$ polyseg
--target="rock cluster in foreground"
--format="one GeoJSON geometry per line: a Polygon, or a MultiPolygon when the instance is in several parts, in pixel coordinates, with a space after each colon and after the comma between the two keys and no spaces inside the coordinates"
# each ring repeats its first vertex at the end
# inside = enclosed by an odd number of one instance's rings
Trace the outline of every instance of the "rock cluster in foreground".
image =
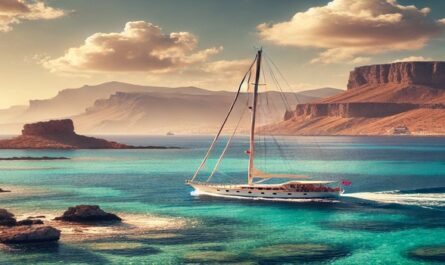
{"type": "Polygon", "coordinates": [[[0,209],[0,242],[6,244],[34,243],[38,242],[42,242],[57,241],[60,237],[61,231],[53,227],[49,226],[44,226],[42,221],[38,219],[28,219],[17,221],[14,215],[8,211],[4,209],[0,209]]]}
{"type": "Polygon", "coordinates": [[[24,125],[21,135],[11,139],[4,140],[0,140],[0,149],[139,149],[165,149],[169,147],[149,146],[133,146],[97,138],[84,136],[76,134],[74,130],[74,125],[72,119],[66,119],[62,120],[53,120],[28,124],[24,125]]]}
{"type": "Polygon", "coordinates": [[[121,222],[121,218],[114,214],[103,211],[99,206],[95,205],[79,205],[74,207],[70,207],[67,211],[64,212],[62,216],[54,218],[55,220],[84,223],[99,222],[121,222]]]}
{"type": "MultiPolygon", "coordinates": [[[[15,215],[4,209],[0,209],[0,243],[7,244],[21,244],[43,242],[58,241],[61,235],[61,231],[49,225],[44,225],[43,221],[39,219],[29,217],[28,219],[17,221],[15,215]]],[[[60,221],[87,224],[91,224],[105,222],[118,223],[123,220],[115,214],[105,212],[96,205],[79,205],[74,207],[71,207],[60,216],[55,218],[55,220],[60,221]]]]}

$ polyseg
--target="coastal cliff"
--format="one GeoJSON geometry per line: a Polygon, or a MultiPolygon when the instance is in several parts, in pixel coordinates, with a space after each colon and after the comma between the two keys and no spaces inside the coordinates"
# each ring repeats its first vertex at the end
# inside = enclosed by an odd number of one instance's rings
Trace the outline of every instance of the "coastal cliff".
{"type": "Polygon", "coordinates": [[[165,147],[157,147],[153,146],[143,147],[133,146],[97,138],[79,135],[75,133],[73,121],[69,119],[62,120],[53,120],[28,124],[25,124],[21,135],[11,139],[4,140],[0,140],[0,149],[124,149],[147,148],[167,148],[165,147]]]}
{"type": "Polygon", "coordinates": [[[445,62],[397,62],[399,63],[386,64],[363,66],[355,68],[350,74],[347,86],[348,89],[356,89],[366,85],[399,84],[403,84],[407,85],[414,84],[436,87],[434,86],[442,86],[445,82],[445,62]]]}
{"type": "Polygon", "coordinates": [[[402,126],[407,128],[410,134],[429,135],[440,135],[445,134],[445,62],[402,62],[398,63],[356,67],[350,74],[346,92],[311,103],[297,105],[294,110],[286,111],[282,122],[261,127],[260,131],[278,134],[291,135],[384,135],[393,134],[394,128],[402,126]]]}

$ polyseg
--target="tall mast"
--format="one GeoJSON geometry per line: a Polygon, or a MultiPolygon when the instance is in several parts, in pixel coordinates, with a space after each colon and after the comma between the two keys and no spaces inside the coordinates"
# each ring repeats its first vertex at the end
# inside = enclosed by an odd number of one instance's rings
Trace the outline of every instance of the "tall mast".
{"type": "Polygon", "coordinates": [[[262,49],[260,49],[257,54],[256,69],[256,73],[254,86],[253,99],[253,106],[251,107],[252,113],[251,123],[250,136],[250,151],[248,171],[248,184],[251,185],[253,184],[253,180],[254,174],[253,176],[254,163],[255,141],[255,127],[256,111],[257,105],[258,89],[260,76],[261,64],[262,49]]]}

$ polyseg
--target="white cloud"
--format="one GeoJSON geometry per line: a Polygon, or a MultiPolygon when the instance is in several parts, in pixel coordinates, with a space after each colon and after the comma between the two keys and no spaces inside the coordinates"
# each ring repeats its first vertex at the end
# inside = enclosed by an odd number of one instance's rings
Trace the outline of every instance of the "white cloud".
{"type": "Polygon", "coordinates": [[[78,47],[70,48],[63,56],[53,59],[46,59],[43,63],[44,66],[54,72],[122,72],[141,71],[153,73],[161,73],[170,72],[186,66],[207,62],[209,57],[220,52],[223,47],[214,47],[202,50],[196,50],[198,42],[197,38],[189,32],[173,32],[169,34],[164,34],[160,27],[144,21],[134,21],[126,23],[124,31],[116,33],[96,33],[90,36],[85,40],[84,44],[78,47]]]}
{"type": "Polygon", "coordinates": [[[399,59],[394,60],[393,62],[402,62],[419,61],[432,61],[433,59],[429,57],[417,56],[410,56],[408,57],[407,57],[399,59]]]}
{"type": "Polygon", "coordinates": [[[154,84],[165,86],[197,86],[216,89],[231,87],[239,82],[253,60],[223,60],[211,61],[210,57],[222,51],[223,47],[214,47],[206,49],[198,50],[198,38],[188,32],[175,32],[167,34],[163,33],[160,27],[144,21],[135,21],[126,23],[124,31],[115,33],[96,33],[88,37],[82,45],[68,49],[63,56],[56,58],[51,58],[47,56],[38,56],[36,60],[52,72],[65,76],[82,77],[101,74],[106,75],[113,74],[109,78],[119,79],[130,73],[135,77],[145,76],[145,81],[154,84]]]}
{"type": "Polygon", "coordinates": [[[16,0],[0,0],[0,32],[7,32],[12,30],[12,25],[20,23],[27,20],[46,20],[58,18],[67,14],[62,10],[47,6],[44,2],[38,1],[16,0]]]}
{"type": "Polygon", "coordinates": [[[291,20],[274,24],[261,23],[258,27],[260,36],[264,39],[278,45],[304,47],[314,47],[324,50],[311,62],[315,63],[354,62],[360,59],[354,57],[364,58],[363,54],[374,54],[397,50],[413,50],[422,48],[432,38],[442,33],[444,29],[445,20],[436,21],[428,16],[430,9],[426,8],[420,9],[414,6],[405,6],[398,4],[396,0],[333,0],[324,6],[311,8],[303,12],[296,13],[291,20]]]}

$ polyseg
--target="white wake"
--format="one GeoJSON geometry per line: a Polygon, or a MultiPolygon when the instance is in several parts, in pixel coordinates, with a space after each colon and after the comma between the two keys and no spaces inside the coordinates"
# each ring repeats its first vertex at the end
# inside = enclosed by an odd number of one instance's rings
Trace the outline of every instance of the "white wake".
{"type": "Polygon", "coordinates": [[[405,205],[410,205],[428,207],[445,207],[445,193],[400,193],[400,191],[394,190],[396,191],[372,192],[364,192],[344,194],[341,196],[355,198],[383,203],[391,203],[405,205]]]}

